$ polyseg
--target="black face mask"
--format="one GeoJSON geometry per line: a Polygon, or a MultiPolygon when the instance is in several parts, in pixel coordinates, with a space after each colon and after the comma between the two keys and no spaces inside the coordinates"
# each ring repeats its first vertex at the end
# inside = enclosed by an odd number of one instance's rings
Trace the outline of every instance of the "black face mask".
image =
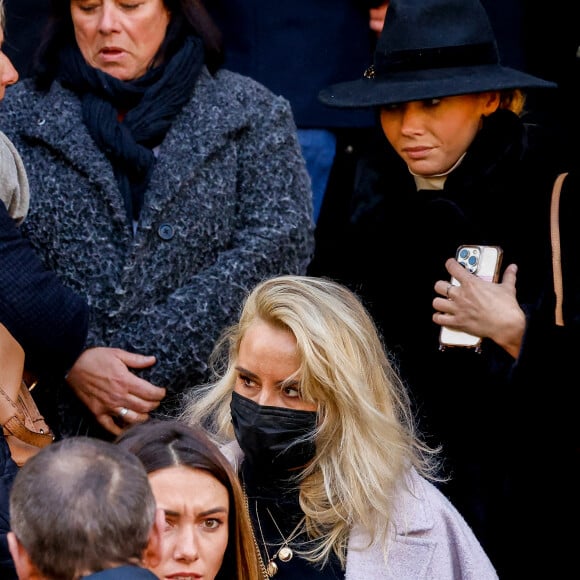
{"type": "Polygon", "coordinates": [[[236,438],[244,454],[244,459],[258,469],[277,473],[302,467],[314,457],[316,451],[313,436],[317,423],[317,413],[312,411],[295,410],[278,407],[260,405],[245,397],[233,392],[231,404],[231,415],[236,438]]]}

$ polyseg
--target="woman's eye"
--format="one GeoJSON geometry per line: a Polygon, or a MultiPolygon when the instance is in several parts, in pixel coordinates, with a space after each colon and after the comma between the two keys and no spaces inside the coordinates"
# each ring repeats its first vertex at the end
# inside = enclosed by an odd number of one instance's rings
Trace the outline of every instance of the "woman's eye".
{"type": "Polygon", "coordinates": [[[441,98],[434,98],[424,101],[425,106],[429,107],[433,107],[439,105],[441,102],[441,98]]]}
{"type": "Polygon", "coordinates": [[[220,520],[216,518],[211,518],[204,521],[204,527],[208,529],[215,529],[219,528],[222,524],[223,522],[220,520]]]}
{"type": "Polygon", "coordinates": [[[164,530],[167,531],[168,531],[174,528],[176,524],[173,518],[167,517],[165,519],[165,526],[164,530]]]}
{"type": "Polygon", "coordinates": [[[244,375],[239,375],[239,380],[245,385],[243,386],[250,387],[254,385],[254,384],[253,380],[249,377],[244,375]]]}
{"type": "Polygon", "coordinates": [[[296,386],[288,386],[283,388],[283,391],[285,395],[291,398],[299,398],[301,397],[301,393],[298,387],[296,386]]]}

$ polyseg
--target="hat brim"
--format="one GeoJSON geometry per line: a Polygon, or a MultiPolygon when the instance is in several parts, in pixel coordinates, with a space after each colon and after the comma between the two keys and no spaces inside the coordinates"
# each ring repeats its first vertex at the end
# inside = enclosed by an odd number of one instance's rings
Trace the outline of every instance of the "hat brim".
{"type": "Polygon", "coordinates": [[[509,68],[494,64],[490,65],[455,68],[431,69],[420,71],[399,72],[388,76],[378,76],[374,78],[363,78],[353,81],[334,84],[319,92],[318,98],[321,102],[329,106],[348,108],[364,108],[427,99],[496,90],[538,88],[556,88],[558,84],[509,68]]]}

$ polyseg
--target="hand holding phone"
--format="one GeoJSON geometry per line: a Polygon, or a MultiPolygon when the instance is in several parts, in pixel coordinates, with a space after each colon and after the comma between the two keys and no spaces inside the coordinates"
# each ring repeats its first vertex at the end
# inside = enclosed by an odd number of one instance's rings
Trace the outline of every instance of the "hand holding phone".
{"type": "MultiPolygon", "coordinates": [[[[472,245],[462,245],[457,249],[456,256],[456,260],[470,272],[480,278],[493,283],[498,282],[503,252],[499,246],[472,245]]],[[[448,347],[460,347],[473,348],[478,352],[481,346],[482,338],[468,333],[451,329],[442,325],[440,333],[439,344],[440,351],[448,347]]],[[[450,283],[455,286],[460,286],[459,282],[455,277],[451,277],[450,283]]]]}

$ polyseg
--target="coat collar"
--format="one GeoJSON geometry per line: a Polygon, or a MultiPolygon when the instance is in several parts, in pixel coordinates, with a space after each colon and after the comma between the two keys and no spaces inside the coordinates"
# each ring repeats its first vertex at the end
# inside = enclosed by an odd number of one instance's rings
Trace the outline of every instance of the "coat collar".
{"type": "MultiPolygon", "coordinates": [[[[389,578],[404,578],[409,576],[409,569],[413,570],[414,578],[425,578],[437,544],[426,537],[425,533],[434,527],[434,515],[427,500],[426,483],[412,468],[406,480],[406,485],[401,487],[393,519],[394,528],[388,553],[389,567],[389,578]]],[[[362,525],[354,525],[349,538],[346,572],[346,580],[365,580],[385,577],[385,559],[382,548],[376,543],[369,545],[369,536],[362,525]]],[[[222,452],[238,472],[243,454],[237,442],[234,441],[222,447],[222,452]]]]}
{"type": "MultiPolygon", "coordinates": [[[[217,150],[226,146],[232,142],[232,135],[238,134],[243,127],[248,125],[251,112],[237,94],[236,87],[245,86],[235,80],[240,77],[227,71],[221,71],[215,76],[211,76],[207,69],[203,68],[189,102],[178,116],[157,151],[158,160],[151,179],[148,203],[160,207],[165,199],[172,200],[174,191],[192,180],[208,158],[217,150]]],[[[31,140],[43,142],[93,182],[102,187],[114,208],[115,219],[126,220],[122,201],[111,165],[105,155],[94,142],[82,120],[82,103],[78,96],[55,81],[48,92],[44,94],[31,105],[28,124],[23,127],[23,134],[31,140]]]]}

